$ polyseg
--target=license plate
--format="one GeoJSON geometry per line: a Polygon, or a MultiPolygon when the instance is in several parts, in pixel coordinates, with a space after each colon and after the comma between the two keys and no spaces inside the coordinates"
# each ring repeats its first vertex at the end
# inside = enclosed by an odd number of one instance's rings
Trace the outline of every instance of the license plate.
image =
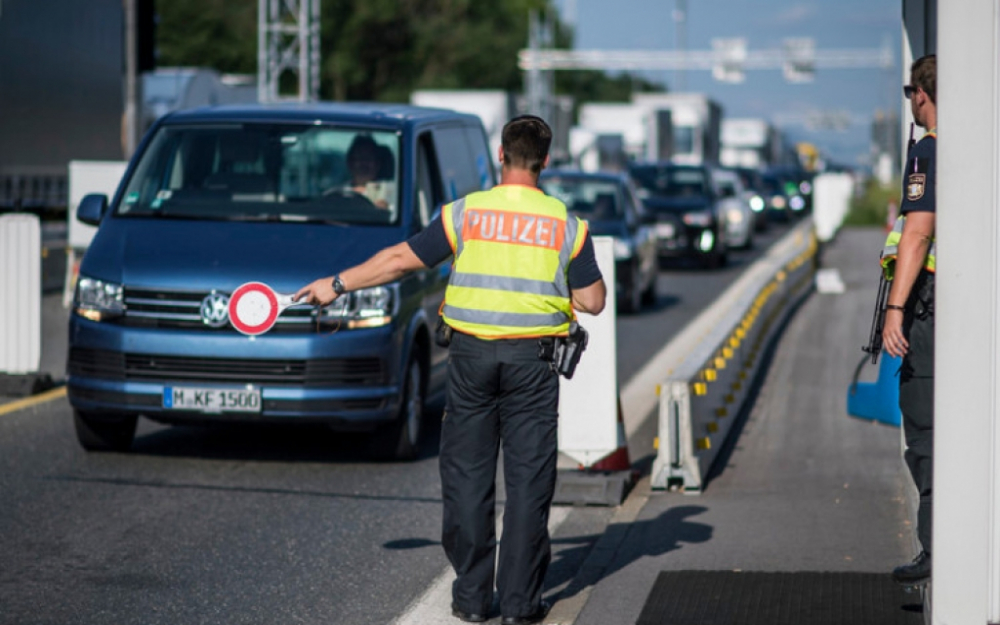
{"type": "Polygon", "coordinates": [[[261,398],[259,389],[229,389],[186,387],[164,387],[163,396],[163,408],[173,410],[184,410],[210,413],[233,412],[261,412],[261,398]]]}
{"type": "Polygon", "coordinates": [[[659,238],[672,238],[675,234],[675,229],[673,224],[669,223],[660,223],[656,225],[656,233],[659,238]]]}

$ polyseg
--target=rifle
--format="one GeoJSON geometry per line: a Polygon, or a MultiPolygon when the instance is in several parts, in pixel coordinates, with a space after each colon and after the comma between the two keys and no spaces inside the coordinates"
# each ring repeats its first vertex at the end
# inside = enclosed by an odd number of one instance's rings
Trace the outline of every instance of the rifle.
{"type": "MultiPolygon", "coordinates": [[[[880,278],[876,303],[868,344],[862,347],[863,351],[870,355],[872,364],[877,364],[878,357],[882,350],[883,345],[882,336],[885,318],[885,306],[891,284],[886,280],[884,271],[880,269],[880,278]]],[[[907,155],[916,143],[914,137],[914,124],[910,123],[907,155]]]]}
{"type": "Polygon", "coordinates": [[[863,351],[870,355],[872,364],[877,364],[878,357],[882,350],[883,344],[882,334],[885,320],[885,306],[889,291],[890,283],[885,278],[884,272],[880,270],[880,277],[875,309],[868,344],[862,347],[863,351]]]}

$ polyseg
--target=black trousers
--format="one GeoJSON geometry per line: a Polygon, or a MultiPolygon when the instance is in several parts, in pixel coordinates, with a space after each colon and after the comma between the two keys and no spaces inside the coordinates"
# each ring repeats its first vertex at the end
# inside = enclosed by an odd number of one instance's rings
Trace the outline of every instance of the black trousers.
{"type": "Polygon", "coordinates": [[[933,451],[934,410],[934,276],[924,271],[919,275],[904,311],[904,333],[909,343],[909,350],[904,358],[900,372],[900,405],[907,448],[904,457],[919,494],[917,526],[917,535],[924,551],[931,554],[933,451]]]}
{"type": "Polygon", "coordinates": [[[449,351],[449,383],[441,437],[440,468],[444,506],[442,544],[457,576],[453,586],[453,602],[463,611],[486,615],[492,605],[497,544],[495,532],[495,482],[499,449],[502,440],[506,497],[496,582],[502,616],[518,617],[532,614],[539,606],[544,578],[551,559],[550,542],[547,526],[556,477],[558,400],[559,382],[549,363],[539,360],[537,339],[484,341],[455,331],[449,351]]]}

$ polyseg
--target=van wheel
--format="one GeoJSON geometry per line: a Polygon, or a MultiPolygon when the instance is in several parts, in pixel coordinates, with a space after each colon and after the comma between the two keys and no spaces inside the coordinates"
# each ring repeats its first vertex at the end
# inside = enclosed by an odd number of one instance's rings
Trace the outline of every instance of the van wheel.
{"type": "Polygon", "coordinates": [[[371,455],[377,459],[394,460],[412,460],[417,457],[422,430],[425,399],[425,390],[423,368],[415,354],[410,360],[405,377],[403,396],[399,416],[393,423],[380,427],[372,436],[370,444],[371,455]]]}
{"type": "Polygon", "coordinates": [[[136,429],[137,417],[133,415],[112,420],[96,418],[92,415],[73,409],[75,431],[79,443],[86,451],[128,451],[131,447],[136,429]]]}

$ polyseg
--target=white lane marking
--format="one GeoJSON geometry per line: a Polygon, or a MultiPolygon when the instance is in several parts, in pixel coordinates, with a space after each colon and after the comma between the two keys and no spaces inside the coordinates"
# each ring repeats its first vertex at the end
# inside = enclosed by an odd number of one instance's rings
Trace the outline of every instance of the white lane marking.
{"type": "MultiPolygon", "coordinates": [[[[411,603],[403,614],[393,621],[390,625],[438,625],[452,621],[459,622],[451,616],[451,590],[455,575],[453,570],[449,566],[433,581],[425,592],[411,603]]],[[[548,527],[552,535],[567,517],[572,508],[559,506],[551,508],[548,527]]],[[[501,534],[502,520],[502,514],[497,517],[497,534],[501,534]]]]}
{"type": "Polygon", "coordinates": [[[837,268],[825,268],[817,271],[815,278],[816,286],[818,292],[824,294],[841,294],[845,292],[846,288],[839,271],[837,268]]]}

